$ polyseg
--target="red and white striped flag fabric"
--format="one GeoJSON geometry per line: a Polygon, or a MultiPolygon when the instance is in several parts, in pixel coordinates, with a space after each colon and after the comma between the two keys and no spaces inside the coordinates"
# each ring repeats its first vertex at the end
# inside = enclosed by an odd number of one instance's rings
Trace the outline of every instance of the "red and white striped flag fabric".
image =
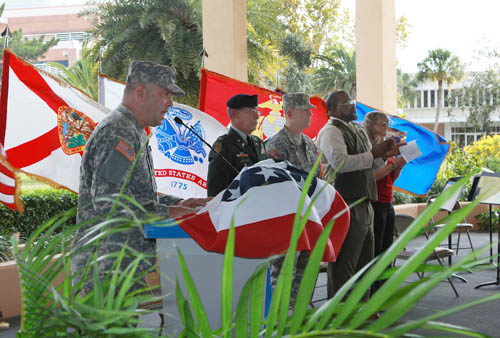
{"type": "Polygon", "coordinates": [[[24,206],[22,202],[19,197],[19,192],[18,188],[19,186],[17,182],[18,178],[16,177],[14,169],[7,161],[5,152],[2,145],[0,143],[0,202],[12,210],[16,210],[20,212],[24,212],[24,206]]]}
{"type": "MultiPolygon", "coordinates": [[[[268,159],[249,167],[245,167],[229,186],[215,197],[202,209],[195,214],[179,219],[181,228],[187,233],[202,247],[208,251],[223,253],[231,221],[234,216],[235,232],[235,255],[244,258],[261,258],[283,253],[288,249],[295,217],[307,173],[291,165],[288,161],[278,162],[268,159]]],[[[306,250],[311,251],[324,227],[335,215],[344,210],[347,211],[336,220],[324,253],[323,260],[329,262],[335,261],[349,228],[350,215],[347,204],[331,185],[323,180],[315,178],[309,188],[304,205],[303,214],[312,201],[316,197],[306,225],[298,243],[297,250],[306,250]]]]}
{"type": "Polygon", "coordinates": [[[13,167],[21,170],[31,176],[56,187],[63,187],[75,192],[78,191],[81,156],[86,143],[97,123],[103,119],[109,110],[94,101],[84,93],[47,73],[40,70],[19,58],[8,49],[4,49],[4,56],[0,108],[0,141],[3,145],[9,162],[13,167]]]}

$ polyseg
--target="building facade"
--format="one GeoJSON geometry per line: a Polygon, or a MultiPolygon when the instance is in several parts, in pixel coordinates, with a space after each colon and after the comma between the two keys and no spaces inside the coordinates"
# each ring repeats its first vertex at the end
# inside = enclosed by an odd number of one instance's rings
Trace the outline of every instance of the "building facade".
{"type": "Polygon", "coordinates": [[[88,34],[87,32],[92,26],[92,17],[80,15],[86,7],[84,0],[6,0],[5,7],[1,20],[2,24],[7,24],[10,30],[13,31],[21,29],[24,37],[29,39],[38,38],[43,35],[45,40],[48,41],[54,37],[59,40],[58,44],[50,49],[43,59],[42,57],[35,65],[51,73],[58,73],[57,69],[48,65],[47,62],[57,62],[69,67],[71,67],[81,56],[82,43],[88,34]]]}
{"type": "MultiPolygon", "coordinates": [[[[457,90],[462,90],[465,82],[454,83],[449,89],[445,84],[443,87],[443,96],[441,102],[441,108],[438,129],[438,133],[448,140],[455,142],[459,147],[464,147],[480,139],[485,134],[466,123],[469,113],[469,109],[460,107],[456,98],[453,103],[449,103],[449,97],[457,90]]],[[[409,102],[406,108],[401,111],[405,116],[406,119],[432,130],[434,126],[438,97],[438,83],[429,81],[418,85],[415,89],[415,98],[409,102]]],[[[492,126],[488,134],[500,134],[500,114],[497,112],[492,115],[492,126]]]]}

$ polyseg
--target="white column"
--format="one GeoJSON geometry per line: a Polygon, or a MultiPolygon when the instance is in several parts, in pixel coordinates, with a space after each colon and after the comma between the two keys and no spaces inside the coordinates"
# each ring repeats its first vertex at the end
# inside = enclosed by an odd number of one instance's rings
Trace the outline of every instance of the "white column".
{"type": "Polygon", "coordinates": [[[356,0],[356,63],[357,85],[357,99],[361,102],[388,113],[395,114],[397,107],[397,80],[396,65],[395,4],[394,0],[356,0]]]}
{"type": "Polygon", "coordinates": [[[247,65],[247,51],[246,0],[202,0],[202,5],[203,45],[208,55],[205,59],[205,67],[209,70],[246,82],[248,80],[247,65]]]}

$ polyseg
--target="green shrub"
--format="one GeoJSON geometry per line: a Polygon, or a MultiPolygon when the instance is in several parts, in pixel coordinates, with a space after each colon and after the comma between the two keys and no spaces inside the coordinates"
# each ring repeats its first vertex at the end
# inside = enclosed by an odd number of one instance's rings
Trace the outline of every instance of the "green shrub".
{"type": "MultiPolygon", "coordinates": [[[[481,231],[489,231],[490,227],[490,215],[489,211],[485,212],[482,212],[475,216],[479,221],[478,224],[480,232],[481,231]]],[[[497,212],[492,212],[492,226],[493,232],[497,232],[498,230],[498,225],[499,217],[497,212]]]]}
{"type": "Polygon", "coordinates": [[[12,257],[10,247],[10,242],[9,238],[4,236],[0,236],[0,262],[2,262],[10,260],[12,257]]]}
{"type": "MultiPolygon", "coordinates": [[[[20,213],[12,210],[6,207],[2,204],[0,206],[0,222],[1,226],[0,235],[10,236],[13,232],[20,232],[22,238],[27,238],[41,225],[53,217],[77,206],[77,195],[66,190],[47,189],[22,192],[20,197],[25,207],[25,213],[20,213]]],[[[77,220],[73,217],[70,224],[75,224],[77,220]]]]}

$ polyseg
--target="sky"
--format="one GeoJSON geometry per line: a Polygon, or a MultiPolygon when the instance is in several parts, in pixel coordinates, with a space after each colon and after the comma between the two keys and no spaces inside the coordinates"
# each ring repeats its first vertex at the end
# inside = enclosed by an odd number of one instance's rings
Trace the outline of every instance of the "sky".
{"type": "MultiPolygon", "coordinates": [[[[409,30],[408,45],[405,49],[397,48],[398,65],[404,72],[413,73],[417,72],[417,63],[423,60],[427,55],[430,49],[441,48],[446,49],[459,56],[463,63],[467,63],[467,70],[480,70],[486,68],[486,63],[477,61],[475,50],[486,50],[490,47],[500,47],[500,0],[395,0],[396,17],[405,16],[411,26],[409,30]]],[[[356,0],[342,0],[342,6],[350,9],[354,13],[356,0]]]]}

